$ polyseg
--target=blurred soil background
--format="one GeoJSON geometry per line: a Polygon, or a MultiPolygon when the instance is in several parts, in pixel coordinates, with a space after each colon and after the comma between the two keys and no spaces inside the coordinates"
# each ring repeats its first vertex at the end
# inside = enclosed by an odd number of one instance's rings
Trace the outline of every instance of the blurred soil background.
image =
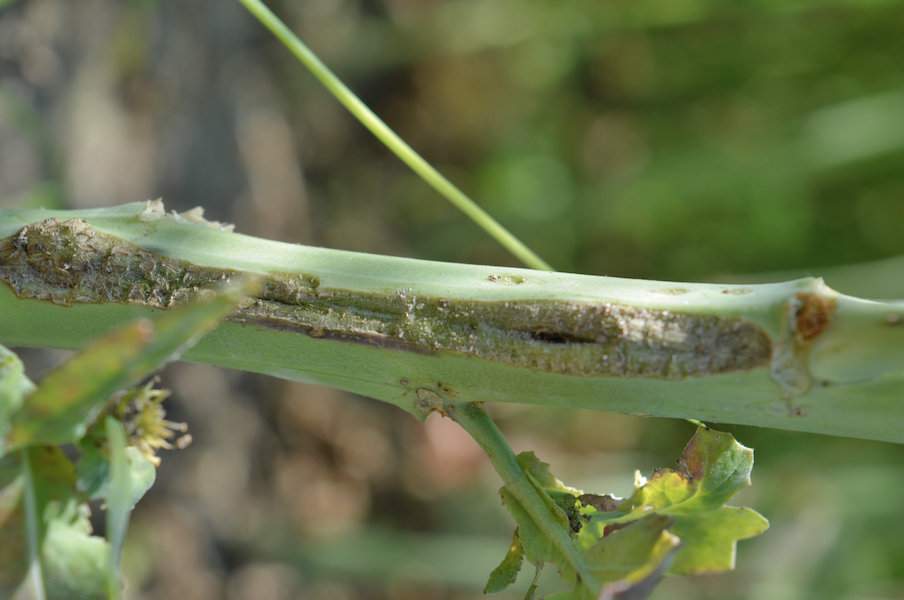
{"type": "MultiPolygon", "coordinates": [[[[391,126],[559,270],[673,280],[713,280],[739,274],[790,270],[818,274],[824,267],[904,256],[904,3],[888,1],[540,0],[284,0],[270,4],[391,126]]],[[[0,206],[98,207],[162,196],[172,210],[206,206],[208,218],[236,223],[238,231],[291,242],[428,259],[511,265],[513,259],[389,155],[233,0],[0,0],[0,206]]],[[[189,422],[195,441],[189,449],[165,455],[157,484],[135,511],[126,554],[130,598],[144,600],[197,599],[424,600],[479,598],[486,576],[508,547],[512,524],[497,502],[498,481],[475,446],[450,423],[432,417],[425,426],[387,405],[320,387],[180,363],[164,370],[163,383],[174,390],[170,415],[189,422]]],[[[773,527],[763,538],[740,544],[738,570],[726,576],[666,579],[654,599],[891,599],[904,597],[904,447],[750,428],[727,427],[757,452],[753,487],[736,499],[768,515],[773,527]]],[[[630,492],[634,471],[673,465],[692,429],[687,423],[604,414],[506,406],[495,411],[517,450],[535,449],[567,483],[597,491],[630,492]]],[[[847,278],[841,291],[881,294],[900,276],[869,281],[847,278]]],[[[29,351],[24,355],[35,378],[61,359],[62,353],[29,351]]]]}

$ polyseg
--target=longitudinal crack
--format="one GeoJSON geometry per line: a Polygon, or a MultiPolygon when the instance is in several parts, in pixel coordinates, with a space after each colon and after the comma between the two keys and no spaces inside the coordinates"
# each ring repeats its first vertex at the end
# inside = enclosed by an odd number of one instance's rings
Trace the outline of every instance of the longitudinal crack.
{"type": "MultiPolygon", "coordinates": [[[[676,378],[744,370],[768,364],[772,350],[769,336],[759,326],[742,319],[690,314],[611,303],[589,303],[545,300],[479,301],[421,296],[405,289],[380,294],[322,287],[316,276],[293,273],[269,273],[259,296],[248,301],[230,317],[231,321],[320,337],[424,353],[454,353],[526,368],[571,375],[676,378]]],[[[164,309],[189,300],[240,274],[233,270],[208,268],[152,253],[126,241],[98,231],[81,219],[64,220],[48,219],[28,226],[0,242],[0,278],[20,297],[63,303],[135,303],[164,309]]]]}

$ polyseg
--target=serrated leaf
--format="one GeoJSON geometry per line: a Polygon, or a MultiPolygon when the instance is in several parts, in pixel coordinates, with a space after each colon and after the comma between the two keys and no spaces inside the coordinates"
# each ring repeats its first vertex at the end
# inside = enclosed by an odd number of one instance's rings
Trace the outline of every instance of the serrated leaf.
{"type": "MultiPolygon", "coordinates": [[[[567,582],[575,582],[576,576],[571,565],[551,539],[544,534],[528,513],[507,489],[503,487],[500,492],[504,505],[513,517],[517,525],[517,532],[523,548],[525,557],[534,565],[549,564],[555,565],[561,578],[567,582]]],[[[555,514],[555,518],[563,528],[568,528],[568,522],[561,510],[549,500],[550,510],[558,510],[559,514],[555,514]]]]}
{"type": "Polygon", "coordinates": [[[141,319],[126,325],[99,339],[47,376],[37,389],[26,398],[23,405],[13,418],[12,427],[7,437],[9,448],[40,444],[62,444],[78,440],[116,391],[136,383],[168,361],[176,358],[213,328],[234,309],[243,296],[241,288],[233,288],[220,294],[204,298],[184,307],[167,311],[152,319],[141,319]]]}
{"type": "Polygon", "coordinates": [[[663,469],[654,473],[649,480],[638,483],[633,495],[621,503],[616,512],[594,514],[592,520],[596,535],[604,533],[608,527],[632,522],[652,514],[667,516],[673,521],[670,531],[681,538],[682,546],[676,553],[670,572],[681,574],[695,574],[725,571],[734,568],[736,541],[762,534],[768,527],[768,521],[751,509],[724,506],[724,502],[750,483],[754,451],[741,445],[729,434],[700,427],[686,446],[677,470],[663,469]]]}
{"type": "Polygon", "coordinates": [[[517,456],[517,461],[525,473],[534,478],[535,482],[545,489],[557,489],[564,490],[569,489],[551,473],[551,468],[549,464],[539,459],[533,451],[520,452],[517,456]]]}
{"type": "Polygon", "coordinates": [[[672,531],[681,538],[683,544],[676,556],[670,572],[678,574],[699,574],[720,572],[734,569],[735,565],[737,541],[759,536],[768,529],[769,523],[763,516],[749,508],[724,506],[716,510],[705,513],[691,513],[684,515],[676,515],[672,531]]]}
{"type": "Polygon", "coordinates": [[[491,573],[485,586],[484,591],[485,594],[493,593],[501,591],[505,589],[515,582],[522,566],[524,557],[524,551],[517,528],[513,534],[511,545],[502,561],[491,573]]]}
{"type": "Polygon", "coordinates": [[[3,441],[9,429],[12,416],[18,411],[22,404],[24,396],[34,391],[34,385],[25,375],[23,365],[16,355],[0,344],[0,456],[4,455],[3,441]]]}
{"type": "Polygon", "coordinates": [[[573,531],[579,529],[577,497],[581,495],[581,490],[567,486],[552,474],[550,465],[541,460],[531,451],[519,453],[516,458],[533,486],[538,490],[546,503],[559,521],[573,531]]]}
{"type": "Polygon", "coordinates": [[[30,449],[5,456],[0,463],[0,539],[0,596],[13,597],[20,588],[27,588],[31,596],[50,600],[76,598],[89,600],[105,598],[105,569],[108,546],[104,539],[91,535],[88,506],[79,501],[73,490],[75,478],[73,465],[59,449],[51,447],[30,449]]]}
{"type": "Polygon", "coordinates": [[[55,519],[48,522],[47,531],[42,546],[42,555],[48,600],[76,598],[87,600],[99,600],[107,598],[105,586],[108,543],[102,538],[91,535],[90,525],[86,513],[66,519],[55,519]]]}
{"type": "Polygon", "coordinates": [[[534,521],[517,500],[504,486],[499,492],[504,504],[516,522],[521,543],[526,557],[534,564],[544,563],[548,562],[558,565],[565,562],[555,545],[543,533],[536,525],[534,521]]]}

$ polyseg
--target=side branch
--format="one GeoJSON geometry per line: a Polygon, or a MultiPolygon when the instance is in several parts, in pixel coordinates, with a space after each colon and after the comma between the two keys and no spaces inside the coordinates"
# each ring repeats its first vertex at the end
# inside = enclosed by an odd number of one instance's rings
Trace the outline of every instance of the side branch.
{"type": "Polygon", "coordinates": [[[556,548],[579,578],[581,584],[592,594],[598,593],[600,586],[566,529],[554,519],[550,511],[551,499],[542,497],[543,492],[539,490],[531,483],[502,434],[487,413],[476,403],[467,403],[447,407],[448,416],[458,423],[481,447],[504,483],[505,488],[517,501],[532,519],[535,525],[556,548]]]}

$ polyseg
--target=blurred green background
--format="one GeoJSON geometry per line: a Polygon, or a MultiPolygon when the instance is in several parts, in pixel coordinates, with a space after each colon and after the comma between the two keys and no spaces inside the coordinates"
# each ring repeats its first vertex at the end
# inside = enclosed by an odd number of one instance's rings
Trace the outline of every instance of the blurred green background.
{"type": "MultiPolygon", "coordinates": [[[[904,4],[890,1],[540,0],[284,0],[270,4],[391,126],[559,270],[674,280],[709,280],[773,271],[822,273],[829,266],[904,256],[904,4]]],[[[171,209],[204,205],[210,218],[235,222],[241,232],[304,244],[450,261],[514,264],[509,256],[381,148],[236,2],[204,0],[0,0],[0,206],[105,206],[163,196],[171,209]]],[[[424,426],[388,406],[326,389],[192,365],[174,365],[163,373],[164,384],[174,389],[173,417],[190,422],[195,444],[165,457],[156,486],[135,512],[126,556],[130,599],[477,599],[486,576],[508,546],[512,523],[497,504],[496,480],[479,451],[452,424],[433,418],[424,426]]],[[[728,427],[757,453],[753,487],[737,499],[769,516],[773,527],[763,538],[740,544],[738,570],[723,576],[666,579],[655,599],[904,599],[904,447],[750,428],[728,427]]],[[[672,465],[693,428],[685,423],[594,413],[506,407],[495,412],[517,450],[534,449],[570,484],[628,494],[634,471],[672,465]]],[[[882,296],[899,289],[904,262],[890,261],[880,277],[839,277],[841,290],[882,296]]],[[[32,377],[38,377],[62,356],[61,352],[24,352],[32,377]]]]}

